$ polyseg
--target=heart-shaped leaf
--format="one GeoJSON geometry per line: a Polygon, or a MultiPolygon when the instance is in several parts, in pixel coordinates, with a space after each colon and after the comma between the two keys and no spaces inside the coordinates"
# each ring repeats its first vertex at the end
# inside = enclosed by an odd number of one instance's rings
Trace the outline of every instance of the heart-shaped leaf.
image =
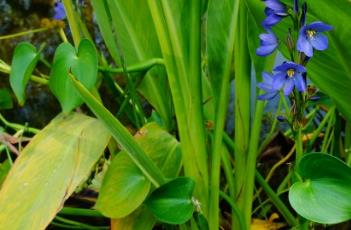
{"type": "Polygon", "coordinates": [[[67,113],[78,106],[83,102],[68,76],[71,72],[88,90],[92,90],[95,84],[97,77],[97,70],[98,62],[96,50],[92,42],[86,39],[84,39],[80,42],[77,53],[75,49],[70,43],[62,43],[57,49],[55,53],[52,71],[50,75],[49,86],[51,90],[60,102],[63,112],[67,113]]]}
{"type": "Polygon", "coordinates": [[[10,85],[16,96],[20,105],[24,105],[26,97],[25,94],[26,86],[40,56],[35,47],[27,42],[22,42],[17,45],[14,52],[12,61],[11,65],[10,80],[10,85]]]}
{"type": "Polygon", "coordinates": [[[23,150],[20,155],[16,160],[5,180],[0,191],[0,218],[1,228],[10,229],[31,229],[36,230],[45,228],[55,216],[58,211],[62,208],[64,202],[74,191],[77,187],[89,177],[92,168],[100,158],[110,138],[110,134],[101,122],[96,119],[81,114],[71,113],[67,115],[61,114],[57,117],[47,126],[37,134],[23,150]]]}
{"type": "Polygon", "coordinates": [[[334,157],[327,154],[317,153],[311,153],[304,156],[299,163],[298,167],[298,171],[305,180],[304,182],[297,182],[290,188],[289,195],[289,200],[293,208],[302,216],[315,222],[327,224],[333,224],[345,221],[351,218],[351,168],[347,166],[344,162],[334,157]]]}
{"type": "Polygon", "coordinates": [[[111,218],[121,218],[126,216],[138,208],[145,199],[150,189],[151,185],[150,181],[146,178],[136,165],[132,162],[126,152],[120,152],[112,162],[104,178],[97,202],[95,208],[101,212],[102,214],[111,218]]]}
{"type": "Polygon", "coordinates": [[[155,190],[145,202],[147,206],[151,211],[160,221],[171,224],[183,224],[191,218],[194,211],[194,206],[192,202],[192,196],[194,189],[195,185],[194,181],[189,178],[185,177],[178,177],[155,190]]]}
{"type": "MultiPolygon", "coordinates": [[[[121,218],[130,214],[140,206],[145,199],[149,192],[151,184],[147,179],[139,168],[135,165],[126,152],[120,152],[113,160],[104,178],[96,205],[96,209],[97,209],[106,216],[113,218],[121,218]]],[[[165,176],[174,177],[177,173],[179,171],[181,160],[180,146],[178,141],[171,135],[161,128],[155,123],[149,123],[140,130],[137,133],[134,138],[143,149],[145,152],[162,171],[165,176]]]]}

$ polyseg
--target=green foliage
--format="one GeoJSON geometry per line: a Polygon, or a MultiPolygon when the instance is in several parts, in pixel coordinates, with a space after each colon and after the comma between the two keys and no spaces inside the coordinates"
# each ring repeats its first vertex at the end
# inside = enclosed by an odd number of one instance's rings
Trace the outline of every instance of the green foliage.
{"type": "Polygon", "coordinates": [[[85,39],[80,42],[77,53],[73,46],[69,43],[62,43],[56,50],[49,82],[50,89],[60,102],[63,112],[67,113],[78,106],[83,102],[78,93],[77,93],[68,76],[71,72],[83,85],[90,90],[94,89],[97,77],[97,67],[98,63],[96,50],[94,44],[88,40],[85,39]]]}
{"type": "MultiPolygon", "coordinates": [[[[102,212],[105,215],[112,218],[119,218],[124,217],[132,212],[139,207],[149,193],[151,183],[147,179],[129,157],[127,153],[122,151],[114,158],[104,178],[103,182],[96,205],[96,208],[102,212]]],[[[144,149],[145,153],[149,156],[162,171],[165,176],[174,178],[179,170],[181,157],[179,144],[175,138],[159,127],[154,123],[149,123],[139,131],[134,138],[140,146],[144,149]]]]}
{"type": "Polygon", "coordinates": [[[111,136],[100,121],[84,115],[75,113],[71,113],[67,115],[61,114],[54,119],[51,123],[38,133],[24,149],[16,160],[1,188],[0,193],[0,221],[2,226],[11,227],[13,229],[44,229],[50,222],[61,208],[63,203],[74,191],[79,185],[87,179],[90,174],[92,168],[101,156],[111,136]]]}
{"type": "Polygon", "coordinates": [[[164,176],[161,171],[146,154],[144,150],[140,146],[133,138],[126,128],[98,101],[94,97],[80,82],[76,80],[72,77],[71,79],[81,96],[84,101],[100,120],[104,123],[105,127],[109,130],[114,138],[128,154],[128,156],[132,159],[134,163],[143,173],[154,186],[158,187],[163,184],[165,180],[164,176]]]}
{"type": "MultiPolygon", "coordinates": [[[[121,0],[93,0],[92,4],[97,15],[97,21],[107,47],[116,64],[126,68],[132,65],[154,58],[162,56],[159,45],[157,41],[157,36],[147,4],[146,0],[131,0],[127,1],[121,0]]],[[[170,129],[172,125],[172,106],[172,101],[169,93],[166,75],[164,68],[159,67],[153,69],[149,72],[136,74],[139,77],[145,75],[142,81],[138,87],[139,92],[144,96],[160,115],[166,127],[170,129]]]]}
{"type": "Polygon", "coordinates": [[[151,211],[160,221],[171,224],[182,224],[191,218],[194,211],[194,206],[192,202],[192,196],[194,189],[195,185],[194,181],[189,178],[185,177],[178,177],[155,190],[145,202],[147,206],[151,211]]]}
{"type": "Polygon", "coordinates": [[[27,42],[22,42],[16,46],[13,57],[11,65],[10,82],[11,87],[15,94],[20,105],[24,105],[26,97],[25,94],[26,87],[32,73],[40,56],[35,47],[27,42]]]}
{"type": "Polygon", "coordinates": [[[104,178],[95,207],[104,215],[111,218],[121,218],[126,216],[133,212],[137,208],[138,208],[147,196],[151,186],[150,181],[145,178],[143,174],[129,157],[126,152],[121,152],[113,160],[104,178]]]}
{"type": "Polygon", "coordinates": [[[5,89],[0,89],[0,109],[11,109],[13,106],[13,102],[11,96],[9,92],[9,90],[5,89]]]}
{"type": "Polygon", "coordinates": [[[316,153],[305,154],[302,158],[298,165],[298,172],[304,181],[295,183],[290,189],[289,194],[289,200],[292,206],[301,216],[318,223],[333,224],[345,221],[351,219],[351,168],[339,159],[328,154],[316,153]]]}

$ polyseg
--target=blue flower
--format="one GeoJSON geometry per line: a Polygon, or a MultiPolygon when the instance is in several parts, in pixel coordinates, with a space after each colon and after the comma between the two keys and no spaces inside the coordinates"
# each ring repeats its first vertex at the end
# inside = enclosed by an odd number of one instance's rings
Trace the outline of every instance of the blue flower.
{"type": "Polygon", "coordinates": [[[273,76],[270,74],[266,72],[264,72],[262,73],[263,81],[264,82],[258,83],[258,87],[263,90],[267,92],[259,96],[258,97],[259,100],[270,100],[274,98],[279,92],[280,89],[275,86],[274,83],[273,76]]]}
{"type": "Polygon", "coordinates": [[[276,37],[273,33],[269,32],[266,34],[261,34],[259,35],[260,41],[260,46],[261,47],[257,48],[256,53],[258,56],[266,56],[270,54],[276,49],[278,45],[278,41],[276,37]]]}
{"type": "Polygon", "coordinates": [[[262,23],[263,27],[268,30],[269,29],[274,25],[281,21],[283,17],[288,16],[286,6],[283,4],[278,0],[264,0],[264,2],[266,6],[265,10],[266,18],[262,23]]]}
{"type": "Polygon", "coordinates": [[[313,48],[317,50],[324,50],[328,48],[328,38],[320,32],[322,32],[332,30],[332,26],[331,26],[319,21],[312,23],[308,25],[303,26],[300,31],[297,43],[297,50],[301,52],[305,53],[306,56],[311,57],[313,56],[313,48]]]}
{"type": "Polygon", "coordinates": [[[305,67],[301,65],[297,64],[293,62],[284,62],[284,63],[274,69],[275,73],[273,77],[273,84],[274,88],[276,88],[283,89],[284,95],[289,95],[293,90],[295,85],[298,91],[303,92],[307,89],[305,80],[303,76],[303,75],[306,71],[305,67]]]}
{"type": "Polygon", "coordinates": [[[62,2],[58,1],[56,1],[54,7],[54,14],[53,19],[60,20],[62,20],[66,18],[66,15],[64,7],[62,2]]]}

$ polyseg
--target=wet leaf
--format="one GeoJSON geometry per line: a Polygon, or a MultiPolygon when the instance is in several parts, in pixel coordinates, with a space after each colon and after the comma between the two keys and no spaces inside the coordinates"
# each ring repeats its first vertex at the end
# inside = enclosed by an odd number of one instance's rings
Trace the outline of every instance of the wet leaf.
{"type": "Polygon", "coordinates": [[[57,212],[61,209],[65,200],[74,192],[75,188],[87,179],[90,174],[91,169],[101,156],[110,138],[110,134],[98,120],[81,114],[73,113],[66,115],[61,114],[54,119],[51,123],[38,133],[24,149],[16,160],[1,188],[0,193],[0,220],[1,226],[11,226],[11,229],[21,229],[25,230],[30,229],[36,230],[45,228],[55,216],[57,212]]]}

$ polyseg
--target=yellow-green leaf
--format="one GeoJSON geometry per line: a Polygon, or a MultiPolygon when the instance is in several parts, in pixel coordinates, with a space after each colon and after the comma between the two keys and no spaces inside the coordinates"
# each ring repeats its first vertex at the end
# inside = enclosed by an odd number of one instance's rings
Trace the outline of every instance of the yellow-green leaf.
{"type": "Polygon", "coordinates": [[[61,209],[65,200],[74,192],[75,188],[89,177],[91,169],[98,160],[103,152],[110,138],[110,134],[104,127],[102,123],[96,119],[81,114],[73,113],[66,115],[62,114],[55,118],[52,122],[36,135],[28,145],[23,150],[11,169],[0,191],[0,222],[2,227],[24,230],[31,229],[35,230],[44,229],[55,216],[57,212],[61,209]]]}

